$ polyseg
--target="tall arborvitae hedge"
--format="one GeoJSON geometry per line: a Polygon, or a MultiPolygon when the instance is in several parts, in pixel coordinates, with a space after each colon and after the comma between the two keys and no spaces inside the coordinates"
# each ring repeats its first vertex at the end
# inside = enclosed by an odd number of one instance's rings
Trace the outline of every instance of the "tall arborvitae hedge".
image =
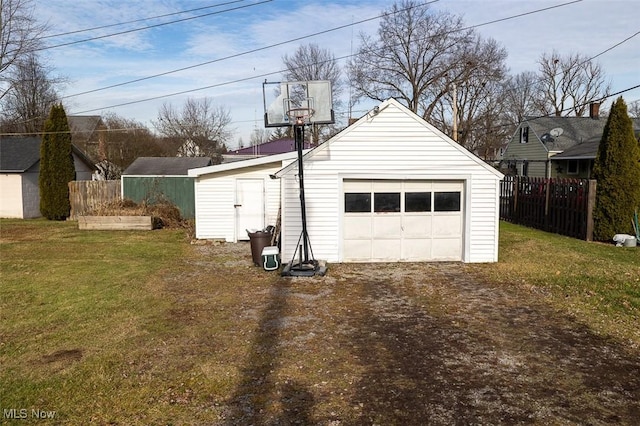
{"type": "Polygon", "coordinates": [[[72,152],[71,136],[64,107],[60,104],[52,107],[50,114],[44,125],[40,156],[40,173],[39,177],[40,197],[40,210],[42,215],[50,220],[65,220],[70,214],[70,207],[68,183],[75,179],[75,170],[72,152]]]}
{"type": "Polygon", "coordinates": [[[613,104],[600,143],[593,171],[593,175],[597,182],[597,195],[594,214],[594,239],[600,241],[611,241],[615,234],[624,233],[631,234],[633,229],[631,220],[635,209],[640,208],[640,145],[634,136],[632,119],[628,116],[627,107],[623,99],[619,97],[613,104]]]}

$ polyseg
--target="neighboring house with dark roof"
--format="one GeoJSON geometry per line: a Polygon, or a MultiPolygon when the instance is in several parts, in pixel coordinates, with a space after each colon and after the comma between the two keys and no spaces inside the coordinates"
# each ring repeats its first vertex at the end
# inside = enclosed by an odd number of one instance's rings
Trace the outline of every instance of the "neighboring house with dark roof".
{"type": "Polygon", "coordinates": [[[100,115],[89,115],[85,116],[77,115],[68,115],[67,120],[72,136],[72,142],[85,153],[96,162],[104,159],[105,151],[105,131],[107,128],[100,115]]]}
{"type": "MultiPolygon", "coordinates": [[[[282,138],[279,139],[252,146],[242,148],[223,154],[223,162],[228,162],[271,155],[280,154],[297,150],[294,138],[282,138]]],[[[304,150],[312,148],[314,146],[305,140],[303,148],[304,150]]]]}
{"type": "MultiPolygon", "coordinates": [[[[599,117],[599,108],[598,104],[591,104],[590,117],[528,117],[519,125],[505,150],[502,163],[513,173],[522,176],[556,178],[590,178],[592,173],[593,165],[607,119],[599,117]]],[[[640,132],[640,119],[633,119],[635,133],[640,132]]]]}
{"type": "Polygon", "coordinates": [[[180,210],[182,217],[188,219],[195,217],[195,199],[193,178],[188,176],[188,170],[198,168],[210,166],[213,161],[208,157],[139,157],[122,173],[121,180],[123,198],[130,199],[138,203],[143,202],[151,203],[166,200],[176,205],[180,210]]]}
{"type": "MultiPolygon", "coordinates": [[[[7,218],[33,218],[41,216],[40,209],[39,174],[41,137],[9,137],[1,136],[0,141],[0,217],[7,218]]],[[[75,180],[90,180],[95,166],[87,156],[73,144],[72,153],[74,161],[76,176],[75,180]]]]}

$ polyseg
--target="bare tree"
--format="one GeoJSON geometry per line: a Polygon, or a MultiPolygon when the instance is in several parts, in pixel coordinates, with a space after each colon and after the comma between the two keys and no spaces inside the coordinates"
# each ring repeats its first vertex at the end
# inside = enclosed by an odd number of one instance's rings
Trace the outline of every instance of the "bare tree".
{"type": "Polygon", "coordinates": [[[628,111],[631,118],[640,118],[640,100],[636,100],[629,103],[628,111]]]}
{"type": "Polygon", "coordinates": [[[52,106],[59,102],[57,87],[65,81],[64,79],[50,76],[51,72],[39,59],[35,53],[29,53],[15,62],[12,67],[8,69],[6,81],[10,83],[10,89],[5,93],[5,97],[0,100],[0,107],[3,113],[2,123],[1,124],[4,131],[32,134],[38,133],[42,130],[44,122],[52,106]]]}
{"type": "MultiPolygon", "coordinates": [[[[467,47],[468,53],[466,57],[477,66],[462,68],[454,82],[455,86],[449,90],[443,91],[443,95],[436,94],[440,99],[435,103],[431,116],[427,119],[446,133],[451,134],[455,140],[468,149],[475,152],[486,151],[485,144],[493,143],[493,138],[489,135],[495,133],[495,129],[501,118],[503,100],[500,94],[506,70],[504,63],[506,56],[506,51],[493,39],[483,39],[475,34],[475,41],[467,47]],[[456,128],[457,134],[453,134],[452,121],[456,119],[456,128]]],[[[436,87],[436,91],[443,89],[436,87]]]]}
{"type": "Polygon", "coordinates": [[[232,135],[229,126],[231,122],[231,115],[223,106],[214,106],[210,98],[204,98],[200,100],[189,98],[185,102],[182,108],[178,109],[167,103],[163,104],[158,113],[158,121],[153,123],[161,135],[167,138],[172,138],[180,141],[184,150],[183,155],[190,156],[210,156],[214,162],[220,162],[222,153],[227,152],[226,144],[232,135]]]}
{"type": "Polygon", "coordinates": [[[106,171],[119,170],[124,170],[137,158],[141,156],[164,156],[166,153],[156,137],[147,126],[135,120],[125,118],[113,113],[107,113],[102,118],[106,128],[102,131],[101,140],[98,155],[106,171]],[[109,163],[117,166],[113,168],[109,163]]]}
{"type": "Polygon", "coordinates": [[[269,141],[272,141],[285,138],[292,138],[292,128],[290,127],[277,127],[272,129],[269,136],[269,141]]]}
{"type": "Polygon", "coordinates": [[[302,45],[290,56],[285,54],[282,59],[287,70],[284,74],[284,78],[288,81],[300,81],[329,80],[331,83],[332,95],[334,102],[337,102],[343,90],[343,83],[341,77],[341,70],[333,54],[327,49],[322,49],[316,44],[311,43],[307,45],[302,45]]]}
{"type": "MultiPolygon", "coordinates": [[[[284,75],[285,80],[290,81],[303,81],[326,80],[331,81],[331,90],[334,110],[341,107],[340,97],[343,91],[344,85],[341,76],[342,72],[333,54],[327,49],[320,48],[317,44],[312,43],[307,45],[301,45],[291,56],[287,55],[283,56],[282,60],[287,69],[284,75]]],[[[331,132],[331,125],[313,125],[311,138],[316,142],[325,138],[326,134],[331,132]]]]}
{"type": "Polygon", "coordinates": [[[599,100],[608,96],[610,92],[610,83],[606,82],[605,73],[599,65],[590,59],[578,53],[562,56],[555,51],[550,54],[543,54],[538,62],[540,66],[540,80],[539,87],[542,97],[536,100],[536,106],[539,112],[545,114],[554,114],[558,116],[568,115],[583,116],[588,109],[589,103],[599,100]]]}
{"type": "Polygon", "coordinates": [[[250,146],[260,145],[261,144],[268,141],[270,136],[270,131],[267,129],[262,128],[258,128],[256,127],[252,132],[250,137],[250,141],[249,142],[250,146]]]}
{"type": "Polygon", "coordinates": [[[0,0],[0,99],[3,98],[11,87],[7,78],[7,71],[17,63],[22,58],[37,49],[40,45],[40,41],[41,37],[46,30],[46,26],[39,24],[33,15],[33,5],[31,0],[0,0]]]}
{"type": "Polygon", "coordinates": [[[453,83],[465,81],[481,64],[472,49],[477,39],[471,29],[465,29],[461,18],[446,12],[432,11],[425,4],[410,0],[405,0],[393,5],[381,20],[376,39],[362,33],[360,48],[347,67],[358,100],[364,98],[381,101],[391,97],[401,100],[413,111],[427,119],[430,118],[438,102],[450,92],[453,83]]]}
{"type": "Polygon", "coordinates": [[[526,71],[513,76],[511,76],[506,80],[502,94],[505,105],[505,118],[516,127],[527,116],[539,114],[544,115],[543,111],[539,111],[538,107],[541,103],[539,99],[541,95],[538,86],[540,79],[534,72],[526,71]]]}

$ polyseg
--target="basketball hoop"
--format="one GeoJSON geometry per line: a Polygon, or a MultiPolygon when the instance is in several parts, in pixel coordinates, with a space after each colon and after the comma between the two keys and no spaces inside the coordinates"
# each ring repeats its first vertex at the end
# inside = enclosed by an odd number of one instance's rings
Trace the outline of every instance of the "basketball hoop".
{"type": "Polygon", "coordinates": [[[303,125],[309,121],[307,120],[314,115],[315,111],[313,108],[303,107],[298,107],[290,109],[286,112],[289,118],[290,122],[292,122],[296,125],[303,125]]]}

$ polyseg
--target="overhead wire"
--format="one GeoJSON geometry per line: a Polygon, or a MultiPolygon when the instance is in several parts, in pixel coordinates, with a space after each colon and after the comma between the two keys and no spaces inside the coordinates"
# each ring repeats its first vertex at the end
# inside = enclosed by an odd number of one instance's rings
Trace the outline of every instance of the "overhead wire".
{"type": "MultiPolygon", "coordinates": [[[[308,38],[334,31],[383,17],[389,13],[386,12],[380,15],[337,27],[296,38],[244,52],[224,58],[222,58],[159,74],[88,91],[66,96],[64,98],[74,97],[136,82],[205,65],[238,56],[248,54],[308,38]]],[[[137,100],[86,110],[75,114],[81,114],[135,104],[209,89],[232,84],[283,73],[287,69],[281,69],[247,77],[205,86],[137,100]]],[[[564,3],[534,10],[465,27],[455,31],[462,31],[521,17],[581,2],[583,0],[575,0],[564,3]]],[[[640,30],[634,34],[586,60],[585,62],[600,56],[628,41],[639,34],[640,30]]],[[[346,59],[357,54],[351,54],[331,59],[336,60],[346,59]]],[[[635,86],[617,93],[623,93],[639,87],[635,86]]],[[[419,5],[422,6],[433,3],[439,0],[435,0],[419,5]]],[[[612,94],[608,96],[613,96],[616,94],[612,94]]]]}
{"type": "MultiPolygon", "coordinates": [[[[176,73],[231,59],[266,50],[305,39],[314,37],[350,27],[381,18],[387,14],[386,13],[368,18],[358,21],[313,33],[265,46],[204,62],[168,71],[123,82],[103,87],[65,96],[60,99],[62,99],[79,96],[109,89],[143,81],[176,73]]],[[[419,5],[420,7],[440,1],[438,0],[432,0],[419,5]]],[[[400,9],[399,12],[409,9],[400,9]]],[[[417,7],[412,5],[410,8],[417,7]]]]}
{"type": "MultiPolygon", "coordinates": [[[[271,45],[258,48],[214,60],[154,75],[116,84],[103,88],[96,89],[66,96],[64,98],[74,97],[82,95],[125,85],[177,72],[244,55],[249,53],[253,53],[300,40],[313,37],[376,19],[378,19],[388,14],[388,11],[375,17],[369,18],[350,24],[348,24],[288,40],[271,45]]],[[[160,99],[213,88],[221,86],[269,76],[282,73],[287,70],[279,70],[265,73],[244,78],[202,87],[143,99],[84,111],[81,113],[91,112],[106,109],[113,108],[160,99]]],[[[495,23],[517,18],[584,1],[582,0],[573,0],[561,4],[538,9],[503,18],[490,21],[491,23],[495,23]]],[[[477,27],[488,25],[488,23],[482,23],[455,30],[456,31],[462,31],[476,28],[477,27]]],[[[347,59],[358,54],[349,53],[351,54],[340,57],[331,59],[332,60],[338,60],[347,59]]],[[[449,34],[455,31],[448,31],[434,36],[428,38],[449,34]]],[[[422,6],[436,2],[437,0],[419,5],[422,6]]]]}
{"type": "Polygon", "coordinates": [[[58,44],[51,46],[45,46],[31,50],[33,52],[48,50],[60,47],[68,46],[81,43],[117,36],[164,26],[187,21],[237,10],[243,9],[254,6],[271,2],[274,0],[262,0],[255,3],[235,7],[219,11],[212,12],[205,14],[194,16],[184,18],[167,22],[160,23],[132,29],[104,35],[58,44]]]}
{"type": "Polygon", "coordinates": [[[41,36],[41,39],[55,38],[86,32],[109,28],[131,24],[173,16],[213,8],[246,1],[247,0],[233,0],[227,2],[185,10],[159,15],[143,18],[104,25],[88,28],[61,33],[41,36]]]}

